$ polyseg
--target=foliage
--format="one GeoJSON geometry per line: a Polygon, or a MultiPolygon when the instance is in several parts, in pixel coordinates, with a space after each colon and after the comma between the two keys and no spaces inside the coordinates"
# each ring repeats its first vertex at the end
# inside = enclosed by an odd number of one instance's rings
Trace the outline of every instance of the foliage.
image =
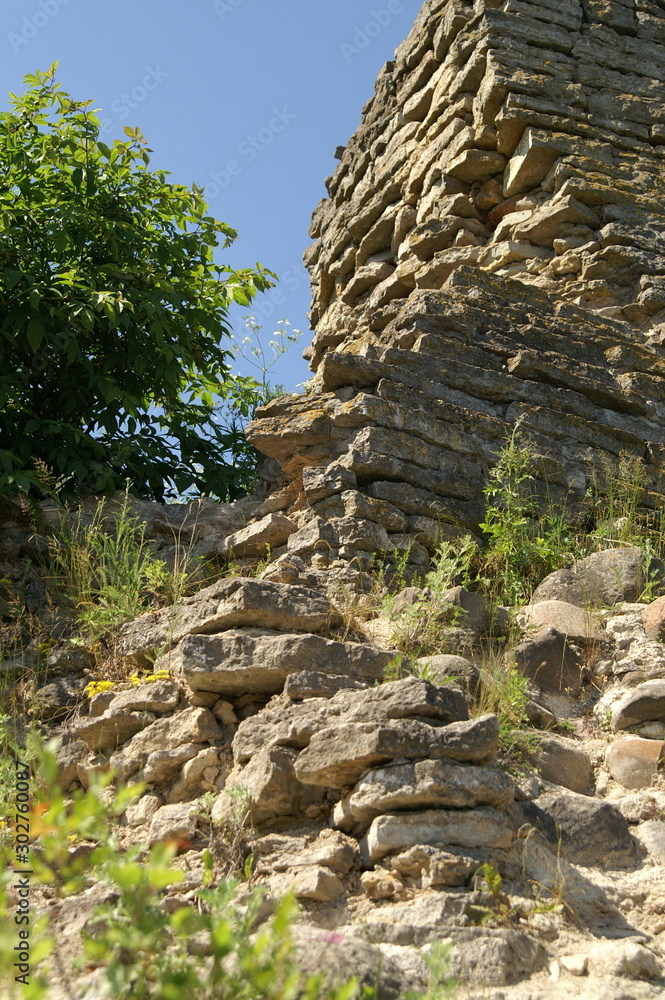
{"type": "MultiPolygon", "coordinates": [[[[468,536],[464,536],[454,542],[444,541],[440,543],[432,559],[432,567],[422,582],[426,590],[422,598],[395,611],[395,595],[387,594],[381,602],[381,613],[394,620],[395,628],[392,640],[399,651],[418,657],[443,651],[459,615],[459,609],[455,609],[445,598],[446,593],[455,585],[469,585],[472,563],[477,553],[477,544],[468,536]]],[[[400,582],[404,582],[405,565],[408,558],[408,552],[403,555],[401,571],[398,575],[400,582]]]]}
{"type": "Polygon", "coordinates": [[[484,492],[488,500],[484,523],[480,525],[487,539],[487,547],[482,559],[482,585],[491,596],[511,607],[528,599],[536,584],[549,572],[566,562],[565,546],[568,541],[565,525],[560,518],[542,519],[539,500],[531,491],[535,458],[533,450],[522,438],[519,420],[505,445],[498,454],[496,463],[489,473],[489,483],[484,492]]]}
{"type": "Polygon", "coordinates": [[[177,559],[171,569],[155,555],[145,536],[145,525],[138,516],[131,513],[130,497],[126,492],[112,517],[106,501],[100,501],[89,516],[82,507],[73,513],[59,508],[59,528],[50,540],[51,586],[55,595],[68,604],[79,625],[84,639],[93,648],[109,638],[119,625],[135,618],[149,608],[161,604],[172,604],[187,592],[197,578],[198,567],[188,564],[186,558],[177,559]]]}
{"type": "Polygon", "coordinates": [[[56,63],[48,71],[26,76],[26,93],[11,96],[11,107],[0,118],[0,492],[28,491],[40,484],[39,460],[52,470],[67,493],[108,492],[128,481],[136,494],[156,500],[194,488],[227,500],[242,492],[235,469],[225,456],[234,441],[212,418],[220,398],[245,414],[256,404],[259,387],[253,378],[229,375],[233,352],[221,342],[229,335],[228,312],[233,301],[247,307],[257,292],[271,286],[274,274],[261,268],[238,270],[214,262],[215,247],[227,248],[238,234],[209,215],[200,188],[169,183],[166,172],[149,170],[150,154],[140,130],[125,128],[126,138],[108,145],[100,139],[100,122],[87,102],[74,101],[55,81],[56,63]]]}

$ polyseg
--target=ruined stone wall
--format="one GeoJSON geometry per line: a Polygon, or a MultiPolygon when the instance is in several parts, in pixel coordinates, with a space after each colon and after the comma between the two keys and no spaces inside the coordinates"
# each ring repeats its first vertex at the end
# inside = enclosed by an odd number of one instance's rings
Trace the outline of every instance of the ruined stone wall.
{"type": "MultiPolygon", "coordinates": [[[[358,130],[349,142],[312,223],[313,245],[305,256],[312,275],[314,340],[306,353],[315,372],[312,393],[273,401],[250,428],[250,441],[283,467],[307,532],[289,540],[293,553],[325,548],[350,554],[370,523],[388,533],[390,545],[403,549],[406,537],[431,546],[434,522],[474,529],[482,517],[482,487],[497,449],[519,417],[542,459],[538,473],[549,496],[571,505],[579,504],[592,482],[613,475],[622,452],[644,461],[649,506],[663,493],[661,474],[665,427],[665,254],[665,2],[659,0],[432,0],[424,4],[412,32],[381,73],[358,130]]],[[[360,546],[369,552],[387,544],[378,531],[360,546]]]]}

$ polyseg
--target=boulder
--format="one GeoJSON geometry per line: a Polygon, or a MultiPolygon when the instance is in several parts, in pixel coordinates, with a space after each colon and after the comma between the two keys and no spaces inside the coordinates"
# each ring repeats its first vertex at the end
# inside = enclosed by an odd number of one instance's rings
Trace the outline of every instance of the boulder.
{"type": "Polygon", "coordinates": [[[157,810],[164,804],[163,799],[160,795],[152,794],[145,794],[138,801],[129,806],[126,811],[126,817],[127,825],[131,827],[141,826],[150,823],[157,810]]]}
{"type": "Polygon", "coordinates": [[[614,732],[627,729],[640,723],[650,721],[659,721],[665,719],[665,680],[657,679],[645,682],[630,690],[613,706],[611,725],[614,732]]]}
{"type": "Polygon", "coordinates": [[[236,762],[244,762],[263,746],[286,745],[298,748],[307,747],[314,733],[338,723],[349,722],[378,722],[383,720],[412,718],[423,719],[440,724],[468,718],[466,702],[461,692],[454,688],[440,688],[423,679],[410,677],[361,690],[341,690],[331,698],[314,698],[295,704],[286,696],[277,697],[260,713],[242,722],[234,739],[234,754],[236,762]]]}
{"type": "Polygon", "coordinates": [[[506,654],[507,659],[514,661],[518,669],[546,692],[555,693],[565,692],[575,699],[581,693],[585,664],[579,651],[564,634],[552,628],[542,628],[536,633],[525,638],[521,643],[506,654]]]}
{"type": "Polygon", "coordinates": [[[571,642],[582,644],[601,639],[602,635],[598,616],[592,612],[560,600],[548,600],[537,603],[533,602],[518,613],[517,622],[523,629],[532,628],[537,629],[550,628],[563,635],[571,642]]]}
{"type": "Polygon", "coordinates": [[[310,670],[333,674],[345,674],[359,680],[374,681],[382,679],[384,667],[395,657],[395,652],[360,643],[338,642],[312,634],[293,634],[255,629],[229,630],[221,635],[191,635],[183,639],[170,658],[173,670],[184,679],[192,690],[212,691],[229,697],[249,693],[275,693],[281,690],[289,674],[310,670]]]}
{"type": "Polygon", "coordinates": [[[421,844],[444,848],[451,846],[488,849],[495,848],[508,850],[513,842],[513,830],[511,825],[501,813],[488,806],[471,810],[432,809],[415,813],[394,813],[379,816],[373,820],[366,836],[361,843],[361,851],[366,864],[372,865],[386,856],[421,844]]]}
{"type": "Polygon", "coordinates": [[[498,748],[498,721],[495,715],[487,715],[469,721],[453,723],[443,727],[434,727],[415,719],[392,720],[382,723],[346,723],[319,731],[313,735],[308,747],[300,753],[296,762],[296,774],[302,782],[340,788],[354,784],[366,770],[400,757],[408,760],[448,758],[462,762],[483,763],[492,760],[498,748]]]}
{"type": "MultiPolygon", "coordinates": [[[[581,583],[585,604],[600,605],[612,605],[624,602],[637,602],[645,585],[644,562],[644,554],[638,546],[628,546],[595,553],[574,563],[573,568],[581,583]]],[[[661,579],[663,567],[659,560],[655,560],[656,566],[652,561],[651,572],[656,571],[661,579]]]]}
{"type": "Polygon", "coordinates": [[[515,786],[513,780],[498,768],[471,766],[440,760],[424,760],[410,763],[390,765],[370,770],[358,783],[350,794],[343,798],[335,808],[333,822],[336,827],[350,831],[366,826],[378,815],[397,810],[415,810],[441,807],[470,808],[480,805],[505,806],[515,798],[515,786]]]}
{"type": "Polygon", "coordinates": [[[561,569],[555,571],[544,578],[532,595],[531,604],[535,605],[547,601],[559,601],[582,608],[585,602],[581,578],[571,569],[561,569]]]}
{"type": "Polygon", "coordinates": [[[78,776],[77,768],[79,764],[86,760],[89,750],[87,745],[82,739],[78,739],[62,745],[56,752],[58,786],[67,791],[72,782],[77,780],[78,776]]]}
{"type": "Polygon", "coordinates": [[[634,842],[631,836],[625,819],[619,810],[608,802],[577,794],[567,794],[562,796],[543,795],[533,802],[522,803],[522,809],[527,819],[542,832],[552,845],[556,846],[567,860],[580,865],[605,867],[621,867],[633,863],[636,855],[634,842]]]}
{"type": "Polygon", "coordinates": [[[558,736],[548,735],[540,738],[537,751],[532,756],[532,761],[544,780],[570,789],[575,792],[588,795],[594,792],[594,774],[591,762],[587,754],[572,740],[558,736]]]}
{"type": "Polygon", "coordinates": [[[645,739],[635,736],[626,736],[613,743],[606,752],[606,763],[610,774],[626,788],[633,789],[648,787],[652,782],[658,771],[659,762],[665,758],[665,742],[661,741],[645,739]]]}
{"type": "Polygon", "coordinates": [[[441,598],[443,602],[452,606],[453,614],[457,608],[457,614],[455,618],[455,624],[468,629],[478,636],[485,634],[491,623],[491,617],[486,598],[481,594],[469,592],[459,585],[445,592],[441,598]]]}

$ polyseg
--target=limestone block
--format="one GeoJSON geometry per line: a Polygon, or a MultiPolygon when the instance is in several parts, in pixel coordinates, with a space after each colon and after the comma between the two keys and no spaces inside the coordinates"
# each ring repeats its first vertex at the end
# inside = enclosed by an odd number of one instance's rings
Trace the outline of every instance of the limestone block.
{"type": "Polygon", "coordinates": [[[592,944],[588,951],[589,964],[592,971],[599,975],[605,976],[609,975],[623,977],[636,980],[660,979],[663,973],[663,969],[653,952],[637,941],[616,941],[608,940],[592,944]]]}
{"type": "Polygon", "coordinates": [[[330,698],[341,690],[361,690],[367,687],[365,683],[344,675],[338,674],[328,675],[321,672],[309,671],[303,671],[287,676],[284,688],[284,695],[292,701],[296,702],[314,698],[330,698]]]}
{"type": "Polygon", "coordinates": [[[312,505],[326,499],[334,494],[341,493],[347,490],[354,490],[356,486],[356,478],[354,472],[336,463],[326,467],[315,466],[303,468],[302,473],[303,488],[309,504],[312,505]]]}
{"type": "Polygon", "coordinates": [[[228,822],[238,810],[238,802],[228,791],[234,787],[242,789],[247,795],[246,805],[249,823],[258,825],[280,816],[294,815],[322,797],[322,790],[305,787],[297,778],[294,772],[295,751],[281,747],[266,747],[258,753],[244,769],[236,774],[233,783],[227,781],[227,786],[219,795],[212,809],[212,819],[217,823],[228,822]]]}
{"type": "Polygon", "coordinates": [[[142,773],[142,777],[148,784],[160,785],[174,780],[184,765],[198,755],[202,745],[198,743],[185,743],[169,749],[155,750],[148,755],[142,773]]]}
{"type": "Polygon", "coordinates": [[[349,831],[365,826],[378,815],[397,810],[412,810],[442,807],[471,808],[481,805],[505,806],[515,798],[515,786],[513,780],[498,768],[466,766],[441,760],[421,760],[413,763],[395,764],[368,771],[350,793],[339,802],[334,811],[334,823],[336,827],[349,831]]]}
{"type": "Polygon", "coordinates": [[[531,190],[539,185],[545,178],[556,160],[561,154],[556,138],[549,133],[527,127],[507,167],[504,176],[503,193],[506,198],[531,190]]]}
{"type": "Polygon", "coordinates": [[[294,634],[255,629],[229,631],[216,636],[198,635],[185,637],[172,655],[173,668],[193,690],[212,691],[224,696],[235,696],[249,693],[275,693],[281,690],[289,674],[307,670],[336,674],[346,674],[358,680],[374,681],[382,678],[384,666],[395,656],[394,652],[358,643],[337,642],[312,634],[294,634]]]}
{"type": "Polygon", "coordinates": [[[665,742],[640,738],[635,736],[626,736],[611,744],[606,753],[606,763],[611,775],[626,788],[642,788],[650,786],[657,772],[660,760],[665,757],[665,742]]]}
{"type": "Polygon", "coordinates": [[[129,712],[141,712],[145,711],[157,714],[161,714],[172,711],[177,707],[179,696],[177,685],[169,681],[158,681],[150,684],[139,685],[128,690],[122,691],[113,698],[109,706],[110,713],[129,712]]]}
{"type": "Polygon", "coordinates": [[[132,827],[139,826],[150,823],[157,810],[164,804],[163,799],[160,795],[152,794],[147,794],[142,796],[138,801],[128,807],[126,811],[126,816],[127,824],[132,827]]]}
{"type": "MultiPolygon", "coordinates": [[[[582,582],[582,587],[586,602],[609,605],[624,602],[634,602],[638,600],[644,586],[643,552],[638,546],[627,546],[595,553],[575,563],[573,569],[582,582]]],[[[657,562],[652,568],[662,574],[662,568],[657,562]]]]}
{"type": "Polygon", "coordinates": [[[110,758],[111,769],[122,779],[129,777],[142,767],[147,761],[151,754],[163,751],[171,751],[185,744],[198,744],[222,738],[222,734],[216,719],[208,709],[203,707],[190,707],[171,716],[157,720],[132,738],[128,744],[110,758]]]}
{"type": "Polygon", "coordinates": [[[641,823],[634,828],[634,835],[644,846],[650,855],[660,861],[665,861],[665,821],[658,819],[654,819],[641,823]]]}
{"type": "Polygon", "coordinates": [[[343,722],[369,722],[393,719],[425,719],[432,723],[445,724],[468,717],[466,702],[461,691],[451,688],[439,688],[427,681],[412,677],[358,690],[341,689],[331,698],[314,698],[294,704],[287,695],[274,700],[260,713],[247,719],[241,723],[233,743],[235,759],[243,763],[264,746],[287,745],[298,748],[306,748],[315,732],[343,722]]]}
{"type": "Polygon", "coordinates": [[[467,848],[497,848],[506,850],[511,846],[513,839],[513,828],[501,813],[488,807],[469,810],[432,809],[416,813],[396,813],[380,816],[374,819],[366,836],[361,843],[361,848],[366,864],[371,865],[390,854],[422,844],[440,847],[457,846],[467,848]]]}
{"type": "Polygon", "coordinates": [[[447,171],[453,176],[467,182],[472,182],[486,179],[502,172],[506,164],[506,157],[502,154],[494,151],[481,149],[466,149],[448,164],[447,171]]]}
{"type": "Polygon", "coordinates": [[[630,690],[613,706],[611,725],[614,732],[629,728],[645,721],[659,721],[665,719],[665,680],[656,679],[645,682],[630,690]]]}
{"type": "Polygon", "coordinates": [[[296,763],[296,774],[303,782],[341,788],[355,783],[366,770],[400,757],[411,760],[425,758],[438,759],[445,758],[472,763],[487,762],[494,757],[498,744],[498,724],[495,716],[489,714],[470,721],[453,723],[442,727],[434,727],[415,719],[392,720],[384,723],[344,723],[337,726],[320,730],[312,736],[308,746],[300,753],[296,763]]]}
{"type": "Polygon", "coordinates": [[[554,199],[536,212],[529,221],[519,226],[515,233],[515,239],[524,241],[547,247],[552,247],[554,239],[558,237],[565,226],[580,224],[589,226],[594,230],[598,229],[600,222],[597,214],[585,205],[571,196],[554,199]]]}
{"type": "Polygon", "coordinates": [[[286,543],[290,535],[297,531],[297,524],[282,514],[268,514],[266,517],[228,536],[220,548],[219,554],[222,558],[229,559],[237,556],[242,557],[264,557],[269,547],[272,550],[286,543]]]}
{"type": "Polygon", "coordinates": [[[149,834],[149,841],[151,845],[161,841],[175,841],[189,843],[195,838],[198,821],[198,804],[186,803],[162,806],[153,814],[149,834]]]}
{"type": "Polygon", "coordinates": [[[180,779],[175,784],[168,795],[168,803],[186,802],[198,797],[206,791],[213,791],[204,774],[209,768],[215,770],[219,764],[218,752],[215,747],[206,747],[184,765],[180,779]]]}
{"type": "Polygon", "coordinates": [[[72,731],[76,738],[81,739],[89,749],[111,752],[151,724],[154,720],[154,716],[146,712],[125,712],[117,714],[107,710],[102,715],[95,717],[83,717],[75,721],[72,725],[72,731]]]}

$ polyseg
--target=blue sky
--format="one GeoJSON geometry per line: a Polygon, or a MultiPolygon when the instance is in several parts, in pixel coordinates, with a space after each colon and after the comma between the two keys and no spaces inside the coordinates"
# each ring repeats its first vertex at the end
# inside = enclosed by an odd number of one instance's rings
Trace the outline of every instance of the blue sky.
{"type": "MultiPolygon", "coordinates": [[[[205,186],[211,213],[239,231],[239,241],[219,259],[237,268],[261,262],[281,276],[280,288],[257,298],[253,311],[267,336],[282,316],[304,332],[302,342],[281,359],[270,378],[291,390],[311,374],[299,354],[309,341],[309,286],[301,257],[310,240],[307,233],[311,213],[325,193],[323,181],[335,168],[334,149],[345,144],[359,123],[362,105],[371,97],[377,73],[409,31],[420,7],[417,0],[166,0],[5,0],[0,9],[0,88],[3,104],[10,91],[21,91],[24,75],[59,61],[59,81],[76,99],[93,99],[103,121],[105,141],[122,136],[123,126],[140,126],[153,152],[152,167],[170,171],[175,182],[205,186]]],[[[238,333],[243,333],[240,314],[235,318],[238,333]]]]}

